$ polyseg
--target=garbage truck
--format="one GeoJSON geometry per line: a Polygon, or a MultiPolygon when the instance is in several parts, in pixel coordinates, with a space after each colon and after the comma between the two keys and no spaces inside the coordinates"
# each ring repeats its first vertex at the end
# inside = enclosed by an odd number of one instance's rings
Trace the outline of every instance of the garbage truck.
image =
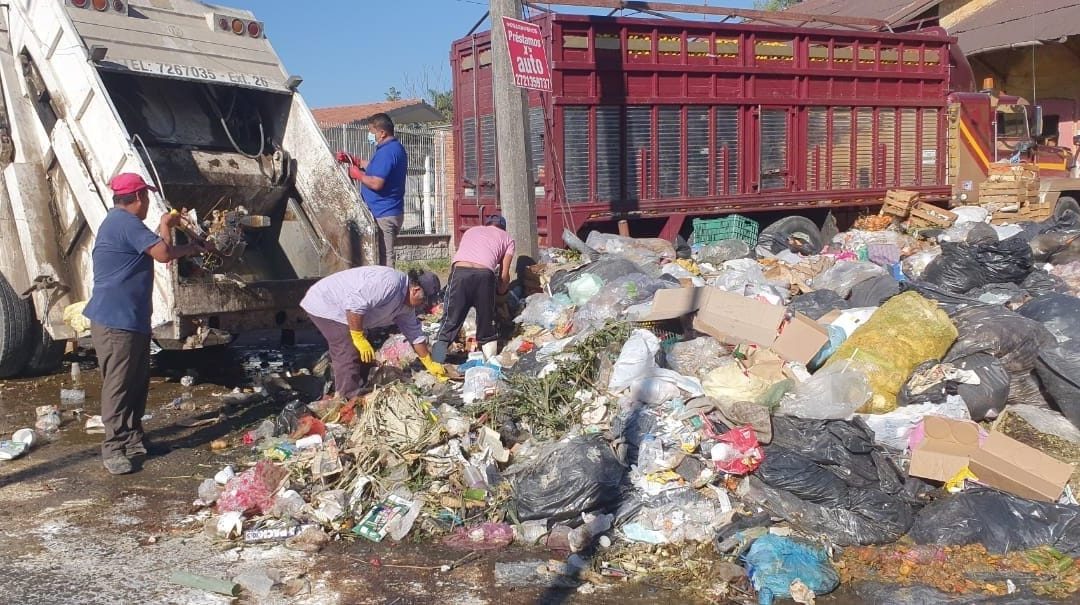
{"type": "MultiPolygon", "coordinates": [[[[1037,144],[1042,112],[1022,98],[975,90],[971,68],[954,40],[939,26],[892,32],[883,21],[876,25],[786,26],[760,22],[732,22],[542,13],[530,20],[541,28],[551,69],[552,92],[528,92],[528,119],[539,234],[544,244],[560,245],[564,228],[577,233],[625,219],[637,234],[674,238],[688,217],[771,212],[794,215],[819,210],[854,216],[882,203],[888,189],[915,190],[923,201],[945,205],[974,204],[991,163],[1015,158],[1040,165],[1042,201],[1076,207],[1080,181],[1069,177],[1069,151],[1060,147],[1037,144]]],[[[497,209],[491,32],[482,31],[453,42],[450,55],[454,91],[455,191],[456,233],[461,233],[497,209]]],[[[796,229],[817,230],[809,220],[795,215],[783,219],[796,229]]]]}
{"type": "Polygon", "coordinates": [[[164,348],[197,348],[225,342],[240,332],[267,329],[294,330],[308,321],[297,306],[308,286],[323,275],[376,260],[374,221],[330,151],[298,89],[303,78],[286,70],[269,42],[265,25],[250,12],[188,0],[22,0],[0,4],[0,294],[0,377],[47,372],[59,364],[66,340],[78,335],[63,313],[91,297],[93,237],[112,203],[108,182],[119,173],[134,172],[160,187],[152,196],[147,226],[156,226],[163,212],[183,211],[187,229],[176,236],[217,238],[218,253],[155,266],[152,325],[154,341],[164,348]]]}

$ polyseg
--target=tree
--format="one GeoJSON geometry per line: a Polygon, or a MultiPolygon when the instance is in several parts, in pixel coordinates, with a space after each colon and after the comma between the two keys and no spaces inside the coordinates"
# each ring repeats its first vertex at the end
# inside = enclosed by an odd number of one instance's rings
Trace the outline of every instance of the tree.
{"type": "Polygon", "coordinates": [[[439,90],[429,88],[426,95],[425,100],[437,110],[441,113],[447,122],[452,121],[453,111],[453,90],[439,90]]]}
{"type": "Polygon", "coordinates": [[[402,96],[400,91],[395,87],[391,86],[385,93],[385,97],[387,101],[396,101],[401,100],[402,96]]]}
{"type": "Polygon", "coordinates": [[[781,11],[791,7],[799,3],[800,0],[754,0],[754,8],[758,10],[773,11],[781,11]]]}
{"type": "Polygon", "coordinates": [[[445,66],[424,65],[418,72],[405,74],[403,86],[406,95],[411,98],[421,98],[441,113],[447,122],[452,121],[453,109],[453,93],[448,81],[445,66]]]}

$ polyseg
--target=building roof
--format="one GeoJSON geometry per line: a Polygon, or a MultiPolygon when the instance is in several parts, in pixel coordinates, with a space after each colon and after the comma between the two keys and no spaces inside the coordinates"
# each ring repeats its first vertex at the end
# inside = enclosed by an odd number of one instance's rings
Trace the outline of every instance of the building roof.
{"type": "Polygon", "coordinates": [[[318,108],[311,110],[317,121],[323,126],[338,126],[338,125],[364,122],[377,113],[387,113],[395,124],[403,124],[445,121],[445,117],[433,107],[421,99],[402,99],[400,100],[324,108],[318,108]]]}
{"type": "Polygon", "coordinates": [[[792,12],[826,15],[876,18],[892,24],[898,24],[914,19],[923,13],[939,4],[942,0],[809,0],[805,0],[789,7],[792,12]]]}
{"type": "Polygon", "coordinates": [[[1080,0],[1041,0],[1035,3],[1018,2],[1014,0],[997,0],[988,6],[959,21],[950,28],[950,33],[957,36],[960,47],[967,56],[995,50],[1028,45],[1037,42],[1055,41],[1061,38],[1080,33],[1080,0]]]}

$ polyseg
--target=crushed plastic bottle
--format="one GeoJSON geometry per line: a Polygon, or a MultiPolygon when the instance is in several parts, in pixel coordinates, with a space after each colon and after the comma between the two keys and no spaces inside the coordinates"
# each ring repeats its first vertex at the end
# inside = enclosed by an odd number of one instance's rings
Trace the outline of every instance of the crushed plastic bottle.
{"type": "Polygon", "coordinates": [[[59,430],[62,422],[58,406],[54,405],[44,405],[36,407],[36,413],[37,419],[35,425],[36,430],[45,435],[50,435],[59,430]]]}
{"type": "Polygon", "coordinates": [[[69,406],[82,406],[85,402],[86,394],[81,381],[81,366],[76,362],[71,364],[71,377],[70,384],[65,388],[61,388],[60,393],[60,401],[62,405],[69,406]]]}

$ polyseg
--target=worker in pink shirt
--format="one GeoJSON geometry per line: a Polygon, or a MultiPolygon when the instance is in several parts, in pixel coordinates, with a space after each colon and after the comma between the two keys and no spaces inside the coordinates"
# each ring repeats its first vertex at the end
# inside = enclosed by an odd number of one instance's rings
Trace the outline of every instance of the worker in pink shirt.
{"type": "Polygon", "coordinates": [[[451,273],[444,297],[444,314],[441,327],[432,349],[432,358],[438,363],[444,363],[450,343],[456,339],[470,309],[476,309],[477,341],[487,359],[497,354],[497,333],[495,325],[496,295],[505,295],[508,290],[510,281],[510,268],[515,255],[515,243],[506,232],[506,220],[501,216],[495,215],[487,218],[484,225],[468,229],[463,235],[453,260],[451,273]]]}

